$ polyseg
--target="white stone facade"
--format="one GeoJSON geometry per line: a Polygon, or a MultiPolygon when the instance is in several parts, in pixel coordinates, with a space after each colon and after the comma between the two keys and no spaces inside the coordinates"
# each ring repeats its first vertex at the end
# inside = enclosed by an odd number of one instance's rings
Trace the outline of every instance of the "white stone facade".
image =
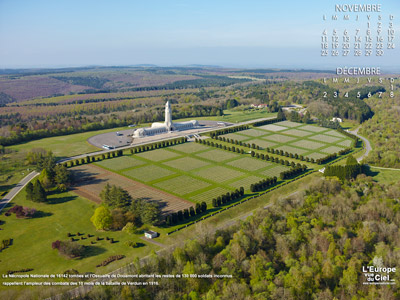
{"type": "Polygon", "coordinates": [[[176,130],[180,131],[181,130],[185,130],[194,128],[200,125],[197,120],[193,120],[185,122],[175,123],[172,122],[172,113],[171,106],[168,100],[165,107],[165,122],[161,123],[157,122],[152,124],[150,128],[140,128],[135,130],[133,136],[138,138],[148,136],[171,132],[176,130]]]}

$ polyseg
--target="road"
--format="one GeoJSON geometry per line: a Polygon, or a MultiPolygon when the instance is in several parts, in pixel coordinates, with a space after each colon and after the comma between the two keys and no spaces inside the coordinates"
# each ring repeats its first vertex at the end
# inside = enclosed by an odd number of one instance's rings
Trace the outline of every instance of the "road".
{"type": "Polygon", "coordinates": [[[25,177],[13,188],[11,190],[4,198],[0,200],[0,213],[4,207],[24,188],[26,184],[32,180],[34,178],[39,175],[39,173],[35,171],[34,171],[30,173],[25,177]]]}
{"type": "Polygon", "coordinates": [[[358,158],[357,161],[359,162],[363,159],[368,156],[369,152],[373,149],[372,148],[370,144],[369,140],[368,140],[364,137],[358,134],[358,132],[361,127],[361,125],[354,130],[348,132],[356,136],[362,140],[363,140],[365,149],[366,149],[365,153],[358,158]]]}

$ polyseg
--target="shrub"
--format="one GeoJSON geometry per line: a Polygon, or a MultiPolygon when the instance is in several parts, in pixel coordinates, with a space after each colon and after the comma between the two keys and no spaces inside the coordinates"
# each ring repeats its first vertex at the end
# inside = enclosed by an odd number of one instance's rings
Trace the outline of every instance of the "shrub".
{"type": "Polygon", "coordinates": [[[69,258],[81,257],[83,255],[85,248],[84,246],[77,243],[74,243],[70,241],[60,241],[58,240],[52,243],[52,247],[53,249],[57,249],[61,255],[66,256],[69,258]]]}
{"type": "Polygon", "coordinates": [[[138,244],[136,242],[132,241],[128,241],[127,243],[126,241],[126,245],[130,247],[134,248],[138,247],[138,244]]]}
{"type": "Polygon", "coordinates": [[[135,234],[137,230],[137,228],[132,222],[128,222],[123,228],[122,231],[127,232],[129,234],[135,234]]]}
{"type": "Polygon", "coordinates": [[[114,255],[116,256],[111,256],[105,260],[100,264],[95,267],[98,267],[105,266],[114,261],[123,259],[126,256],[122,255],[114,255]]]}

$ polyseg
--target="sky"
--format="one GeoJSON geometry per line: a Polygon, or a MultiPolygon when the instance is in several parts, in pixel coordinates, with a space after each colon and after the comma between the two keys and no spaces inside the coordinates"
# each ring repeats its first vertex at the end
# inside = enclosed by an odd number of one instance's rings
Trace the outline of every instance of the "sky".
{"type": "MultiPolygon", "coordinates": [[[[341,65],[367,65],[387,67],[399,67],[400,57],[398,48],[388,52],[382,57],[363,58],[321,57],[321,37],[323,30],[337,28],[353,30],[357,27],[366,27],[366,13],[360,13],[360,24],[355,21],[330,21],[331,15],[335,14],[335,4],[354,3],[378,3],[371,0],[349,0],[342,2],[334,0],[312,0],[308,1],[290,0],[251,0],[245,1],[227,0],[150,0],[146,1],[128,0],[34,0],[0,0],[0,68],[63,67],[98,65],[120,65],[153,64],[163,66],[169,66],[199,64],[232,67],[268,67],[329,69],[341,65]],[[328,17],[328,22],[321,19],[324,14],[328,17]]],[[[388,15],[393,13],[395,30],[400,33],[400,0],[381,0],[384,27],[388,25],[388,15]]],[[[371,13],[373,19],[377,22],[377,13],[371,13]]],[[[350,18],[356,17],[354,12],[350,18]]]]}

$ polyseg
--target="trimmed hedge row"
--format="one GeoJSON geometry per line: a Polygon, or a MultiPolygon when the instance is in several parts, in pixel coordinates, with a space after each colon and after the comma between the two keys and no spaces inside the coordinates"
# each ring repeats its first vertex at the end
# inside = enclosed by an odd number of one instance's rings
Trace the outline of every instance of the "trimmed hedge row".
{"type": "MultiPolygon", "coordinates": [[[[86,158],[76,159],[65,162],[62,164],[66,167],[71,167],[80,165],[113,158],[123,156],[123,150],[119,148],[119,150],[107,152],[103,154],[99,155],[86,156],[86,158]]],[[[139,153],[152,150],[157,149],[184,143],[187,141],[185,137],[179,137],[181,138],[172,139],[167,141],[157,142],[151,144],[139,146],[132,147],[127,149],[132,154],[139,153]]]]}

